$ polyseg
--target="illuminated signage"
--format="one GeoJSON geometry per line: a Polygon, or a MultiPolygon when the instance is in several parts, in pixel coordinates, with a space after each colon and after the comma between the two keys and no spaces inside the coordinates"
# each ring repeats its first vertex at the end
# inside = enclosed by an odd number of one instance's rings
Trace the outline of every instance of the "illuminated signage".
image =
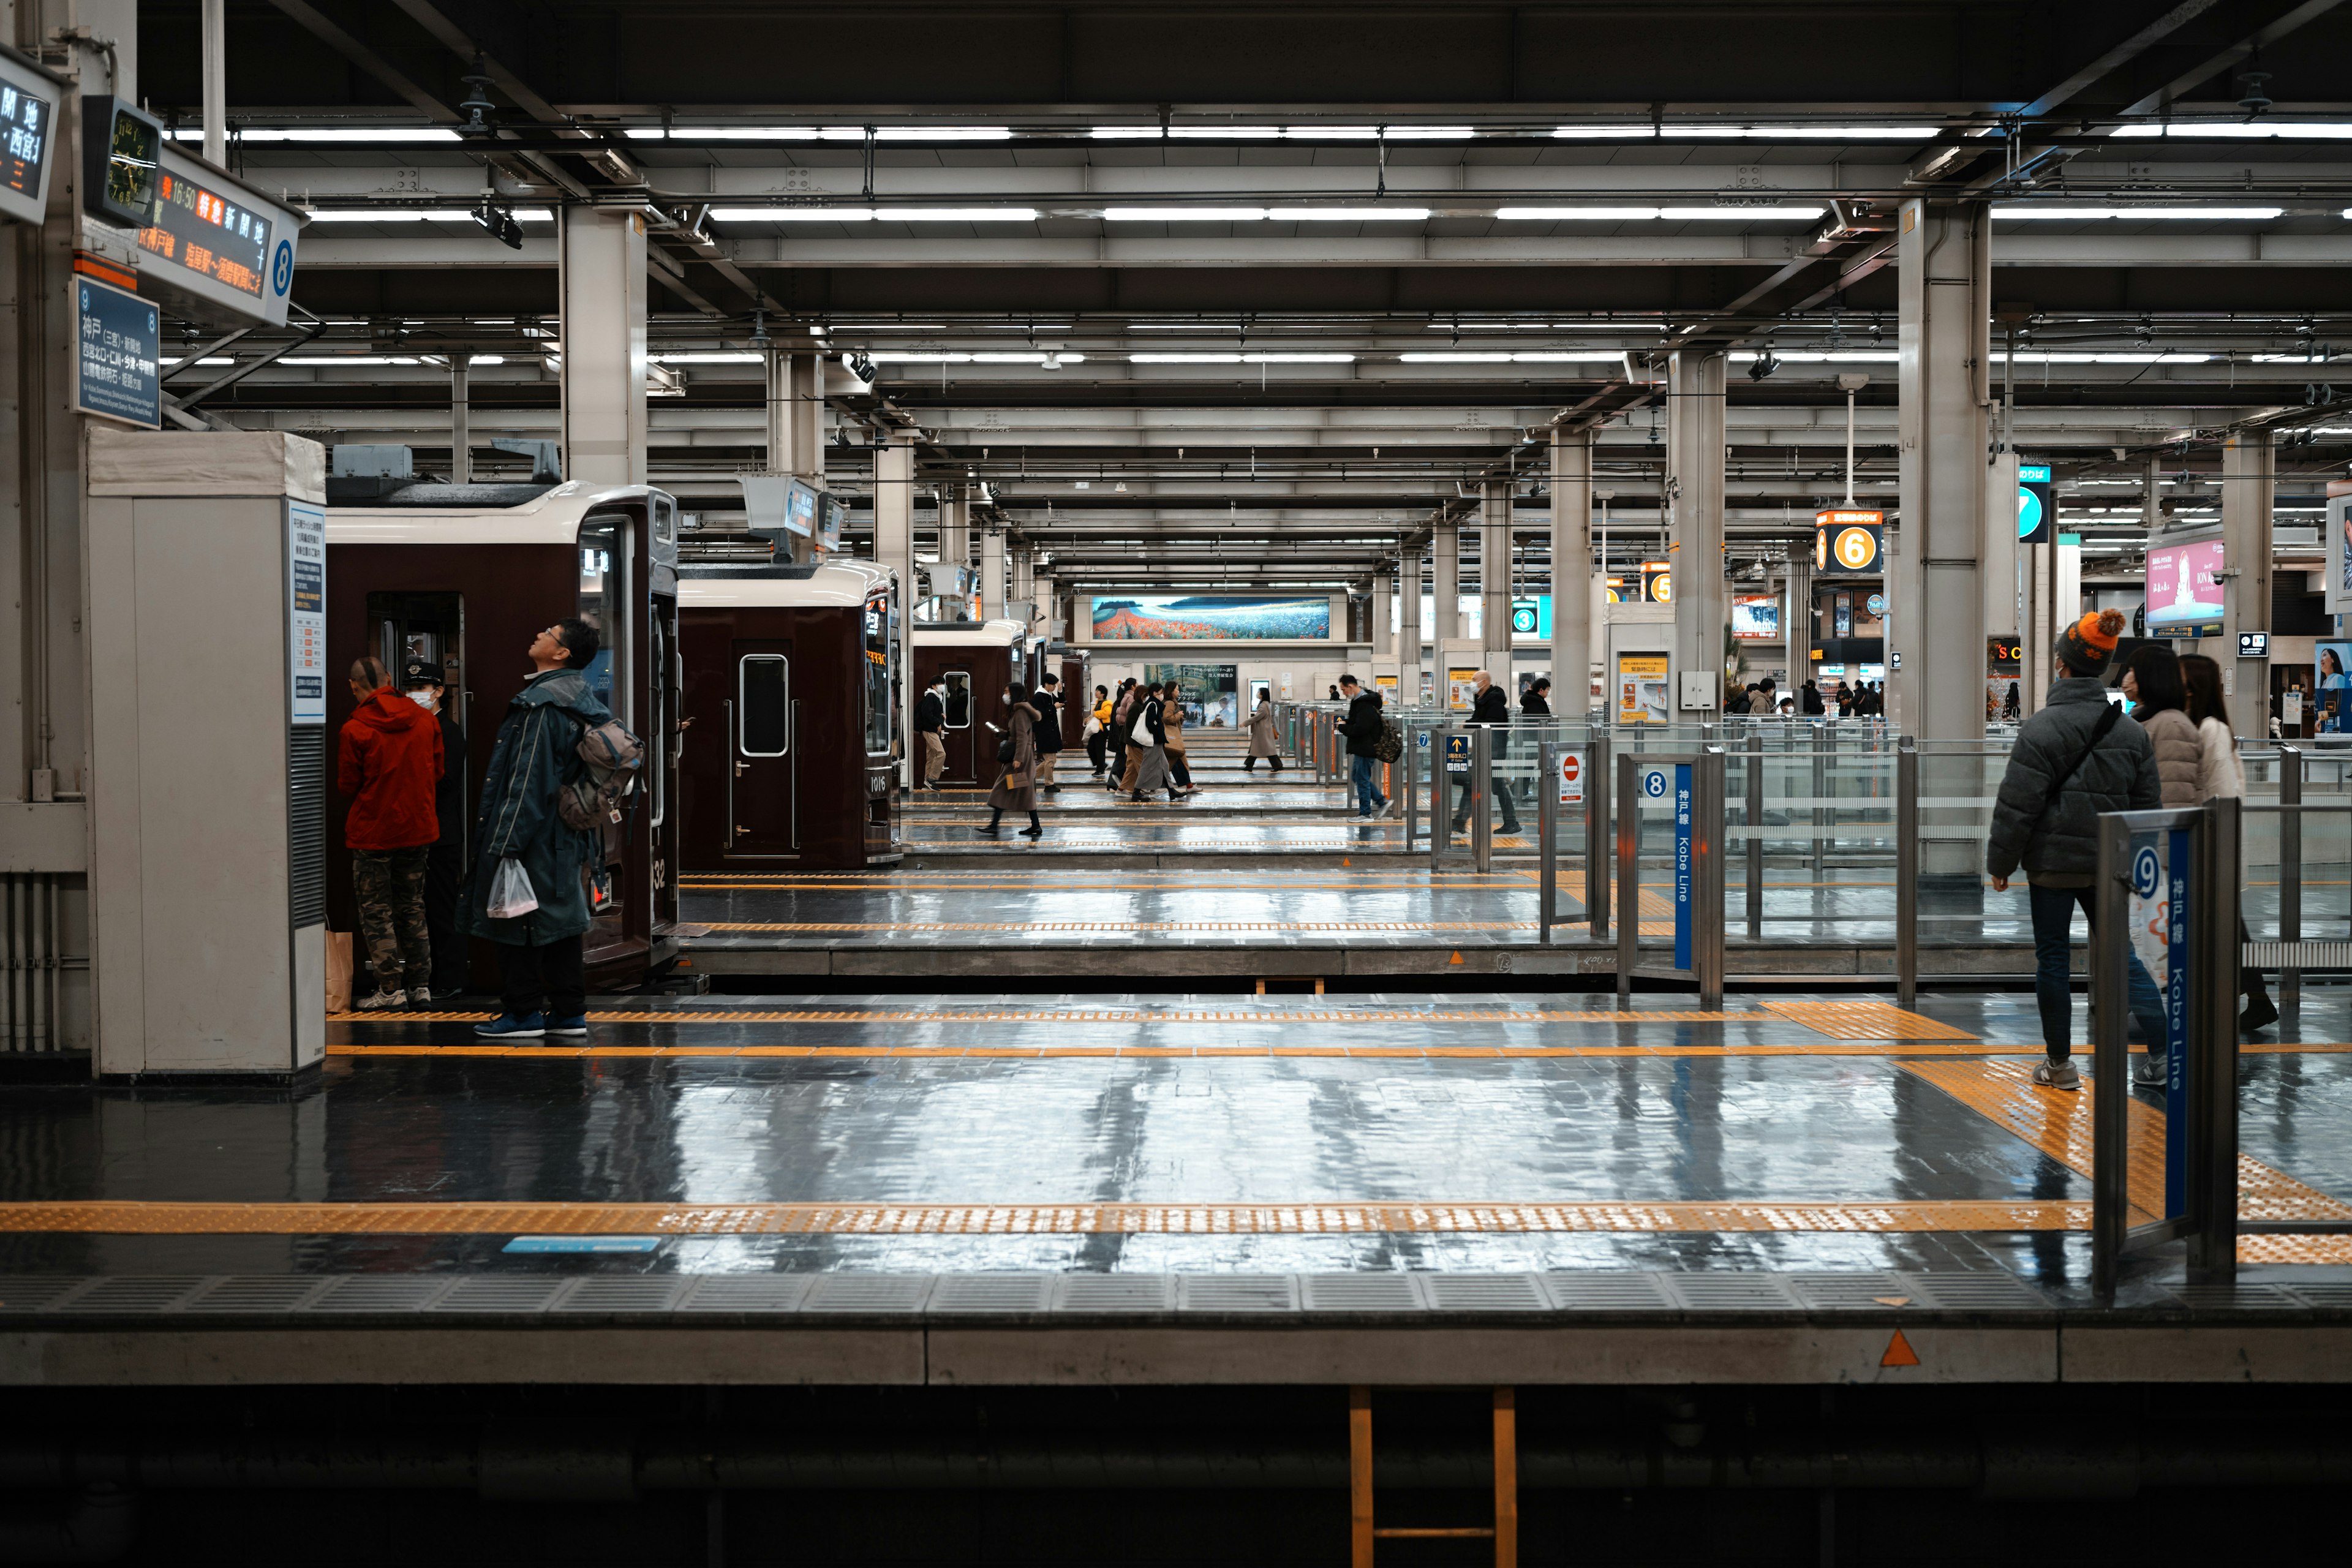
{"type": "Polygon", "coordinates": [[[803,538],[813,538],[816,531],[817,490],[803,480],[794,479],[790,486],[785,503],[784,526],[788,531],[803,538]]]}
{"type": "Polygon", "coordinates": [[[1884,531],[1884,512],[1860,510],[1830,510],[1816,513],[1815,567],[1818,573],[1832,574],[1874,574],[1879,572],[1884,531]]]}
{"type": "Polygon", "coordinates": [[[2018,541],[2021,543],[2049,543],[2054,515],[2054,491],[2051,468],[2045,465],[2021,465],[2018,469],[2018,541]]]}
{"type": "Polygon", "coordinates": [[[45,218],[51,158],[56,142],[54,118],[67,89],[29,64],[0,53],[0,215],[21,222],[38,223],[45,218]]]}
{"type": "Polygon", "coordinates": [[[88,118],[110,141],[88,151],[89,183],[85,204],[94,215],[135,229],[142,289],[161,295],[191,319],[282,324],[286,320],[293,276],[299,226],[294,214],[160,139],[147,141],[153,121],[110,100],[102,114],[94,103],[88,118]]]}

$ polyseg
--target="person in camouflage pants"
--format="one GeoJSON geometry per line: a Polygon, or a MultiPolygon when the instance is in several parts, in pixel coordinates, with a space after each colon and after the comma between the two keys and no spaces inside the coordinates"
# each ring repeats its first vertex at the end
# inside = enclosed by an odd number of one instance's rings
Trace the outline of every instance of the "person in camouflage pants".
{"type": "Polygon", "coordinates": [[[353,850],[352,864],[358,918],[379,992],[394,992],[429,987],[433,964],[425,900],[425,884],[430,845],[386,851],[353,850]]]}

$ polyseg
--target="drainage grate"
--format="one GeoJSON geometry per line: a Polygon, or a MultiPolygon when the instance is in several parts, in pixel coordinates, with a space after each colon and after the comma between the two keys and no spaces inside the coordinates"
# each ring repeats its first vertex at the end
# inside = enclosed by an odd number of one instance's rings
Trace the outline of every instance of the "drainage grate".
{"type": "Polygon", "coordinates": [[[1424,1280],[1433,1308],[1440,1310],[1476,1312],[1527,1312],[1549,1310],[1549,1303],[1534,1277],[1524,1275],[1460,1275],[1431,1274],[1424,1280]]]}
{"type": "Polygon", "coordinates": [[[932,1276],[860,1276],[831,1275],[818,1277],[801,1307],[808,1312],[860,1312],[910,1313],[921,1310],[933,1285],[932,1276]]]}
{"type": "Polygon", "coordinates": [[[316,1312],[406,1312],[421,1310],[455,1283],[446,1277],[360,1276],[342,1279],[305,1310],[316,1312]]]}
{"type": "Polygon", "coordinates": [[[1788,1282],[1809,1308],[1824,1310],[1884,1310],[1897,1305],[1926,1305],[1908,1284],[1891,1273],[1882,1271],[1844,1272],[1790,1276],[1788,1282]]]}
{"type": "Polygon", "coordinates": [[[1659,1311],[1674,1310],[1675,1302],[1668,1296],[1656,1274],[1619,1271],[1550,1272],[1542,1279],[1557,1307],[1568,1310],[1617,1311],[1659,1311]]]}
{"type": "Polygon", "coordinates": [[[625,1278],[590,1278],[582,1280],[577,1288],[551,1309],[560,1313],[625,1312],[660,1312],[673,1310],[692,1281],[676,1277],[628,1277],[625,1278]]]}
{"type": "Polygon", "coordinates": [[[76,1276],[32,1276],[0,1279],[0,1310],[11,1312],[36,1311],[55,1306],[89,1283],[86,1278],[76,1276]]]}
{"type": "Polygon", "coordinates": [[[215,1280],[185,1304],[182,1310],[193,1313],[267,1313],[294,1311],[328,1288],[329,1281],[314,1277],[294,1276],[231,1277],[215,1280]]]}
{"type": "Polygon", "coordinates": [[[2047,1310],[2053,1304],[2029,1283],[2006,1272],[1987,1269],[1920,1272],[1901,1276],[1927,1305],[1946,1310],[2047,1310]]]}
{"type": "Polygon", "coordinates": [[[1354,1312],[1375,1311],[1419,1312],[1424,1304],[1415,1279],[1408,1274],[1369,1274],[1312,1275],[1301,1279],[1304,1304],[1307,1310],[1354,1312]]]}
{"type": "Polygon", "coordinates": [[[1173,1308],[1173,1279],[1164,1275],[1116,1274],[1066,1276],[1057,1280],[1055,1310],[1067,1312],[1167,1312],[1173,1308]]]}
{"type": "Polygon", "coordinates": [[[677,1310],[688,1312],[781,1313],[794,1310],[809,1291],[811,1281],[808,1276],[784,1275],[708,1276],[691,1283],[690,1292],[677,1310]]]}
{"type": "Polygon", "coordinates": [[[957,1312],[1039,1313],[1048,1310],[1052,1283],[1050,1276],[1036,1274],[979,1274],[941,1278],[928,1301],[927,1310],[934,1313],[957,1312]]]}
{"type": "Polygon", "coordinates": [[[1791,1309],[1799,1305],[1780,1279],[1773,1276],[1742,1272],[1723,1272],[1666,1276],[1667,1287],[1686,1309],[1698,1311],[1791,1309]]]}
{"type": "Polygon", "coordinates": [[[460,1279],[447,1293],[433,1302],[427,1310],[441,1312],[527,1313],[545,1311],[559,1294],[572,1287],[571,1279],[522,1277],[488,1277],[460,1279]]]}
{"type": "Polygon", "coordinates": [[[1263,1312],[1296,1310],[1297,1307],[1295,1277],[1285,1275],[1259,1276],[1180,1276],[1181,1310],[1200,1312],[1263,1312]]]}
{"type": "Polygon", "coordinates": [[[156,1278],[150,1277],[103,1278],[72,1301],[72,1310],[78,1313],[149,1313],[165,1311],[207,1282],[201,1277],[156,1278]]]}

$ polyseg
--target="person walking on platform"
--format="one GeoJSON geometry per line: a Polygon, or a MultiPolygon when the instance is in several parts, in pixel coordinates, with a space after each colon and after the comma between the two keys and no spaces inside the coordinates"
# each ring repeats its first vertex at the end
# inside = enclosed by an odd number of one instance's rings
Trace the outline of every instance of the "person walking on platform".
{"type": "Polygon", "coordinates": [[[436,721],[397,689],[382,661],[369,656],[353,662],[348,681],[357,707],[339,733],[338,788],[351,802],[344,830],[361,930],[367,945],[376,989],[355,1005],[361,1011],[430,1006],[434,957],[426,912],[425,882],[431,847],[440,837],[435,801],[443,772],[443,742],[436,721]]]}
{"type": "MultiPolygon", "coordinates": [[[[1490,673],[1479,670],[1474,679],[1474,704],[1468,724],[1490,730],[1487,787],[1503,817],[1500,826],[1503,833],[1515,836],[1521,831],[1511,793],[1498,784],[1497,776],[1507,751],[1510,720],[1507,696],[1493,680],[1490,673]]],[[[1465,773],[1457,778],[1455,807],[1452,821],[1453,833],[1461,834],[1467,828],[1473,780],[1465,773]]]]}
{"type": "MultiPolygon", "coordinates": [[[[1534,724],[1549,725],[1553,716],[1549,700],[1551,683],[1550,679],[1539,677],[1529,685],[1520,700],[1520,713],[1534,724]]],[[[1532,775],[1524,781],[1521,792],[1530,805],[1536,804],[1535,789],[1538,782],[1532,775]]],[[[1540,745],[1540,738],[1535,743],[1540,745]]]]}
{"type": "Polygon", "coordinates": [[[1183,738],[1184,711],[1181,693],[1171,682],[1165,689],[1161,708],[1161,727],[1164,737],[1163,747],[1173,785],[1171,799],[1197,793],[1190,773],[1183,738]]]}
{"type": "Polygon", "coordinates": [[[1113,795],[1133,792],[1140,762],[1139,751],[1133,735],[1143,697],[1139,683],[1131,677],[1123,683],[1114,712],[1112,726],[1115,764],[1108,789],[1113,795]]]}
{"type": "Polygon", "coordinates": [[[1112,706],[1108,687],[1098,684],[1094,689],[1094,700],[1088,714],[1086,734],[1086,744],[1095,779],[1101,779],[1106,770],[1112,706]]]}
{"type": "Polygon", "coordinates": [[[1033,696],[1016,684],[1004,689],[1003,699],[1009,717],[1004,739],[1011,748],[988,798],[992,814],[988,824],[974,832],[988,837],[999,836],[1002,816],[1007,809],[1025,813],[1030,826],[1019,831],[1021,836],[1035,839],[1043,837],[1037,811],[1039,745],[1043,696],[1033,696]]]}
{"type": "Polygon", "coordinates": [[[467,940],[458,925],[458,903],[465,873],[464,834],[467,744],[464,731],[452,720],[447,710],[445,671],[439,663],[412,659],[404,665],[404,687],[410,700],[436,718],[441,736],[443,769],[434,803],[440,833],[428,852],[425,889],[425,913],[433,956],[431,992],[436,1001],[461,993],[467,986],[467,940]]]}
{"type": "MultiPolygon", "coordinates": [[[[2045,1060],[2033,1071],[2035,1084],[2062,1090],[2080,1089],[2080,1071],[2072,1064],[2071,924],[2075,909],[2095,921],[2097,816],[2105,812],[2157,808],[2162,796],[2155,752],[2142,726],[2106,700],[2103,679],[2126,624],[2121,612],[2112,609],[2085,615],[2061,632],[2054,651],[2063,673],[2051,686],[2044,708],[2021,727],[1992,810],[1986,868],[1995,891],[2004,891],[2021,865],[2027,874],[2037,965],[2035,990],[2045,1042],[2045,1060]]],[[[2150,1043],[2165,1040],[2164,1013],[2152,981],[2135,955],[2128,962],[2130,1007],[2150,1043]]]]}
{"type": "Polygon", "coordinates": [[[942,730],[945,715],[946,681],[942,676],[935,679],[916,703],[913,723],[920,742],[922,760],[919,787],[941,793],[940,780],[944,773],[945,755],[942,730]]]}
{"type": "Polygon", "coordinates": [[[1255,763],[1262,758],[1269,762],[1271,773],[1278,774],[1284,766],[1276,742],[1275,710],[1269,695],[1261,696],[1249,721],[1250,745],[1244,764],[1245,773],[1255,773],[1255,763]]]}
{"type": "Polygon", "coordinates": [[[558,811],[558,791],[585,775],[578,747],[583,729],[610,722],[613,716],[590,689],[584,674],[602,645],[596,626],[572,617],[541,630],[527,651],[534,669],[501,721],[485,777],[474,837],[474,861],[464,909],[469,931],[498,944],[501,968],[502,1016],[475,1029],[483,1037],[586,1037],[583,938],[591,921],[587,880],[602,835],[568,826],[558,811]],[[490,914],[492,895],[515,887],[509,863],[525,878],[536,906],[514,914],[490,914]]]}
{"type": "Polygon", "coordinates": [[[1035,788],[1045,795],[1059,793],[1053,777],[1056,757],[1063,749],[1062,700],[1057,677],[1049,673],[1042,677],[1040,686],[1030,700],[1036,716],[1035,735],[1037,756],[1035,788]]]}
{"type": "Polygon", "coordinates": [[[1130,775],[1132,780],[1130,798],[1134,804],[1144,804],[1148,796],[1165,790],[1170,800],[1180,797],[1171,782],[1165,743],[1163,685],[1156,682],[1141,688],[1133,727],[1134,743],[1131,752],[1130,775]]]}
{"type": "Polygon", "coordinates": [[[1386,811],[1389,802],[1379,784],[1381,763],[1377,750],[1384,730],[1382,700],[1377,691],[1364,689],[1352,675],[1342,675],[1339,689],[1350,706],[1340,728],[1346,739],[1359,818],[1371,820],[1386,811]]]}
{"type": "MultiPolygon", "coordinates": [[[[2189,717],[2198,725],[2200,743],[2200,799],[2243,798],[2244,773],[2223,694],[2220,664],[2207,656],[2191,654],[2179,658],[2189,717]]],[[[2279,1011],[2267,993],[2263,970],[2248,966],[2241,972],[2241,990],[2247,1005],[2239,1021],[2242,1034],[2258,1032],[2278,1022],[2279,1011]]],[[[2242,951],[2249,940],[2242,910],[2238,916],[2238,939],[2242,951]]]]}

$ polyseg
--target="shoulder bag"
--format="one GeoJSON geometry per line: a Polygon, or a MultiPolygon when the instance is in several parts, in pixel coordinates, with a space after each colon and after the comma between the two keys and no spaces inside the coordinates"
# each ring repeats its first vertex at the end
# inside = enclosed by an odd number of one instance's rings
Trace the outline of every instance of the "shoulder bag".
{"type": "Polygon", "coordinates": [[[2057,803],[2065,786],[2111,731],[2124,713],[2120,705],[2109,703],[2105,713],[2096,721],[2087,743],[2065,770],[2053,783],[2042,807],[2034,819],[2033,827],[2037,829],[2057,803]]]}

